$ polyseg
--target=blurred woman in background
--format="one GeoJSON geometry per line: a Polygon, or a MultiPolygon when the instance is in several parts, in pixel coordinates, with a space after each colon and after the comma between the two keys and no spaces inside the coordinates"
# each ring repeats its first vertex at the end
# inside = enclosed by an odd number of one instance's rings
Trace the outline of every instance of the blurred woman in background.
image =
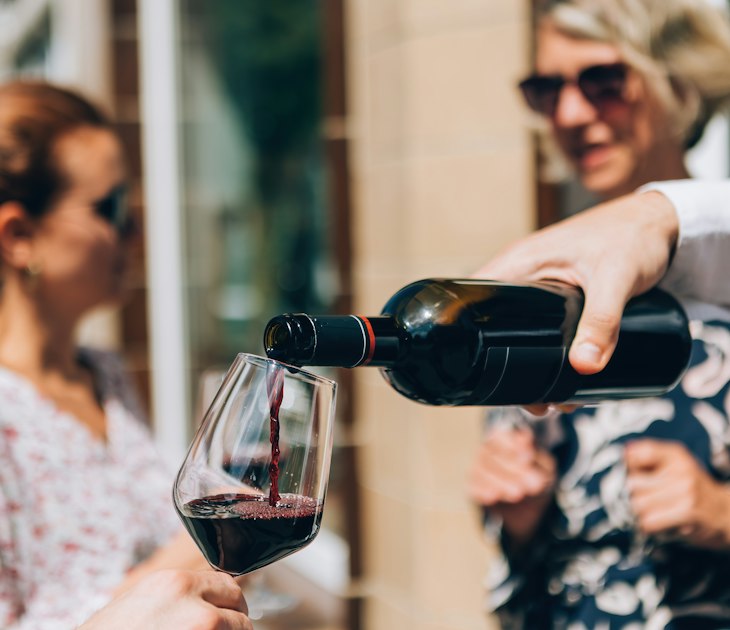
{"type": "MultiPolygon", "coordinates": [[[[663,398],[617,402],[563,414],[554,411],[537,420],[516,409],[494,412],[472,471],[470,496],[484,507],[488,529],[498,535],[502,552],[490,574],[490,606],[506,628],[716,628],[730,625],[730,572],[726,554],[730,548],[730,311],[697,304],[689,306],[694,341],[691,366],[678,387],[663,398]]],[[[550,133],[586,190],[604,200],[613,199],[648,183],[688,177],[684,153],[699,141],[709,119],[730,101],[730,28],[726,15],[703,0],[549,0],[539,4],[535,73],[519,84],[528,105],[547,121],[550,133]]],[[[587,356],[599,350],[586,346],[587,356]]]]}
{"type": "Polygon", "coordinates": [[[115,354],[76,347],[75,332],[82,317],[99,305],[121,301],[124,293],[127,248],[134,230],[125,205],[125,171],[121,144],[108,119],[98,109],[75,93],[42,83],[15,82],[0,87],[0,463],[0,626],[6,629],[71,629],[150,570],[167,567],[202,568],[207,566],[189,537],[181,530],[171,503],[171,476],[163,470],[133,392],[115,354]]]}

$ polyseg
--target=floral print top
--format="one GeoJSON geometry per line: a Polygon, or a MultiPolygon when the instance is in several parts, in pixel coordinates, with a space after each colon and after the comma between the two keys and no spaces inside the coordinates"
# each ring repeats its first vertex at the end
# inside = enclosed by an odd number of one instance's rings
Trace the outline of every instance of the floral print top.
{"type": "MultiPolygon", "coordinates": [[[[693,345],[690,366],[675,390],[660,398],[614,402],[529,421],[515,409],[498,412],[492,423],[531,423],[538,442],[552,451],[557,460],[559,474],[553,506],[529,552],[518,560],[504,553],[493,563],[488,578],[489,608],[497,614],[505,628],[585,630],[589,628],[634,630],[730,628],[730,550],[726,553],[693,548],[669,537],[646,537],[635,529],[627,491],[623,446],[632,439],[647,438],[680,441],[715,479],[730,482],[730,325],[727,321],[695,322],[691,326],[693,345]]],[[[488,530],[499,532],[498,524],[487,519],[488,530]]]]}
{"type": "Polygon", "coordinates": [[[118,358],[110,353],[81,349],[79,357],[91,368],[107,420],[106,442],[93,435],[80,421],[57,408],[51,400],[43,397],[29,381],[9,370],[0,367],[0,626],[6,630],[71,630],[108,602],[111,593],[135,564],[139,563],[180,528],[171,501],[172,478],[162,467],[118,358]]]}

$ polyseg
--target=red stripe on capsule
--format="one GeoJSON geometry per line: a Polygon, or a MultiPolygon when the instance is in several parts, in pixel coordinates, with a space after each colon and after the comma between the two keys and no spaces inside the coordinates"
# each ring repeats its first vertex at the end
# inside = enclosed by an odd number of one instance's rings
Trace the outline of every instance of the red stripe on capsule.
{"type": "Polygon", "coordinates": [[[372,361],[374,354],[376,341],[374,332],[368,318],[363,316],[358,316],[364,325],[367,333],[368,341],[368,352],[367,356],[359,365],[368,365],[372,361]]]}

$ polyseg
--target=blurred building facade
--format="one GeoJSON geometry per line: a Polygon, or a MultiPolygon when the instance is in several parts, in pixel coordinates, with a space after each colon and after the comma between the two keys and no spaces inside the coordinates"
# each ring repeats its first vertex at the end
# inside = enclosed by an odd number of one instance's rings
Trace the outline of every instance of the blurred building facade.
{"type": "MultiPolygon", "coordinates": [[[[180,460],[200,413],[207,369],[224,367],[238,351],[262,353],[258,335],[266,318],[285,310],[377,313],[390,295],[404,284],[426,276],[466,276],[504,245],[538,225],[535,154],[514,83],[530,67],[531,21],[529,0],[269,0],[5,0],[0,3],[0,77],[39,76],[74,86],[111,110],[128,151],[133,211],[145,226],[145,244],[134,259],[130,303],[121,311],[94,316],[81,334],[87,342],[121,348],[147,400],[160,447],[172,465],[180,460]]],[[[332,490],[328,503],[328,534],[291,560],[289,585],[312,605],[281,622],[285,628],[392,630],[475,630],[492,627],[483,610],[482,579],[490,558],[476,511],[465,498],[465,478],[480,434],[481,410],[427,408],[403,399],[386,386],[376,369],[334,374],[342,385],[332,490]]],[[[727,158],[727,132],[722,125],[715,137],[713,165],[727,158]]]]}
{"type": "MultiPolygon", "coordinates": [[[[506,0],[440,2],[436,0],[354,0],[347,3],[350,112],[347,128],[351,139],[354,255],[353,272],[356,313],[376,309],[398,288],[415,279],[434,276],[457,277],[470,273],[505,243],[528,232],[534,226],[533,163],[530,141],[513,85],[529,65],[529,3],[506,0]]],[[[385,386],[376,370],[357,372],[356,434],[359,448],[358,481],[362,504],[362,540],[366,582],[365,629],[473,630],[485,628],[482,583],[489,556],[479,529],[479,514],[465,499],[465,480],[480,433],[481,412],[477,409],[428,408],[403,399],[385,386]]]]}

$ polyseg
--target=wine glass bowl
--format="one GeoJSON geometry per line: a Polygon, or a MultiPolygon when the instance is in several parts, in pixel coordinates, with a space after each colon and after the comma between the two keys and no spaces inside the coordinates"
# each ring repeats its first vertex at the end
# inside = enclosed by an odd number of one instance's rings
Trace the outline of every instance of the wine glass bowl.
{"type": "Polygon", "coordinates": [[[236,575],[244,574],[269,564],[309,544],[319,531],[324,506],[331,456],[336,384],[331,380],[276,361],[248,354],[239,354],[225,376],[194,438],[174,484],[173,495],[178,515],[212,567],[236,575]]]}

